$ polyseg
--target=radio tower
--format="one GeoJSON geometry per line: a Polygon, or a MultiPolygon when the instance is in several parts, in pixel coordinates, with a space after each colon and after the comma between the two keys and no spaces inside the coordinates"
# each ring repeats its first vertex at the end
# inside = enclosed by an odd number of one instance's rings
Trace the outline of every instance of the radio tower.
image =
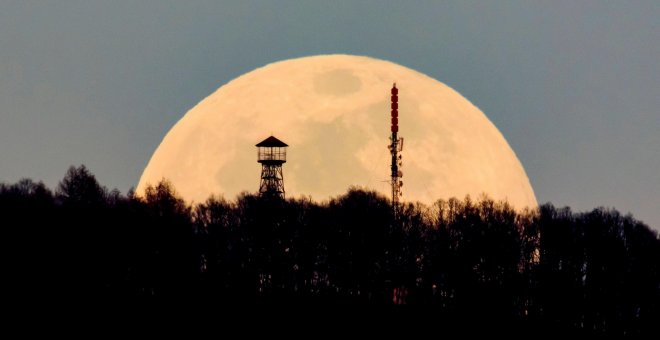
{"type": "Polygon", "coordinates": [[[399,199],[402,195],[401,188],[404,185],[400,178],[404,175],[400,169],[402,166],[402,157],[399,153],[403,150],[403,138],[397,137],[398,129],[398,90],[395,82],[391,90],[391,133],[389,149],[391,154],[391,179],[392,201],[392,205],[394,217],[398,217],[399,203],[399,199]]]}

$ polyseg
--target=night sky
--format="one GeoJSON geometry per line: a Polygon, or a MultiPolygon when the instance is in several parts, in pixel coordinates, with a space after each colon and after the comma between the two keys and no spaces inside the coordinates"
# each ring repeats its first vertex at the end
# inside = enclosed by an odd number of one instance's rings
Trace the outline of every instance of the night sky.
{"type": "Polygon", "coordinates": [[[296,57],[334,53],[363,55],[391,61],[426,74],[452,87],[480,108],[501,131],[526,169],[539,202],[585,210],[600,206],[614,207],[660,229],[660,9],[659,1],[456,1],[442,2],[376,1],[89,1],[5,1],[0,2],[0,181],[13,182],[26,176],[55,187],[70,165],[86,164],[102,184],[125,191],[137,185],[140,175],[165,133],[194,105],[231,79],[268,63],[296,57]]]}

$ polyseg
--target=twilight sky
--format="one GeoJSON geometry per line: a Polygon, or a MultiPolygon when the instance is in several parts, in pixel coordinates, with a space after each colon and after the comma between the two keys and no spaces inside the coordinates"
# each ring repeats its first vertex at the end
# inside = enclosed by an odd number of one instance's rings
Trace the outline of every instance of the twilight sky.
{"type": "Polygon", "coordinates": [[[599,206],[614,207],[660,229],[660,2],[656,1],[423,1],[150,1],[4,1],[0,2],[0,182],[14,182],[23,177],[42,180],[53,189],[70,165],[86,164],[102,184],[125,191],[136,185],[147,162],[167,131],[194,105],[230,80],[257,67],[288,58],[331,53],[365,55],[395,62],[426,74],[454,88],[482,110],[501,131],[525,167],[539,201],[584,211],[599,206]]]}

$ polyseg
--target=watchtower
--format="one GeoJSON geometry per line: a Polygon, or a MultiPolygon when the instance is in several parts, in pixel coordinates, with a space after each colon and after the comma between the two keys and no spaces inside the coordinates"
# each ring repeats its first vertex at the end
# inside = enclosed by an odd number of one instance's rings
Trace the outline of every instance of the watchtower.
{"type": "Polygon", "coordinates": [[[258,162],[262,164],[262,168],[260,186],[259,192],[260,196],[275,197],[285,198],[285,192],[283,184],[283,177],[282,166],[286,161],[286,149],[288,145],[272,135],[256,145],[258,149],[258,162]]]}

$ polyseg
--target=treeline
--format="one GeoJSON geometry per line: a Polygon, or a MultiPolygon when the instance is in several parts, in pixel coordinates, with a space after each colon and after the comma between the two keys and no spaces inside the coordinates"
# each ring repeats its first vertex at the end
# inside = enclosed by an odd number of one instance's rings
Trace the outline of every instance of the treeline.
{"type": "Polygon", "coordinates": [[[42,184],[27,180],[0,185],[0,215],[3,248],[9,252],[5,279],[10,295],[27,300],[55,298],[165,299],[180,298],[233,303],[253,302],[315,304],[420,305],[452,318],[482,318],[603,334],[642,334],[655,331],[660,314],[660,242],[657,233],[641,222],[611,209],[599,208],[582,214],[547,204],[534,211],[517,212],[505,203],[485,199],[441,200],[431,207],[406,202],[395,220],[389,200],[374,192],[354,189],[323,204],[307,199],[267,200],[246,192],[231,202],[216,196],[192,207],[186,204],[166,181],[148,189],[143,197],[111,191],[101,186],[84,166],[70,168],[54,192],[42,184]]]}

